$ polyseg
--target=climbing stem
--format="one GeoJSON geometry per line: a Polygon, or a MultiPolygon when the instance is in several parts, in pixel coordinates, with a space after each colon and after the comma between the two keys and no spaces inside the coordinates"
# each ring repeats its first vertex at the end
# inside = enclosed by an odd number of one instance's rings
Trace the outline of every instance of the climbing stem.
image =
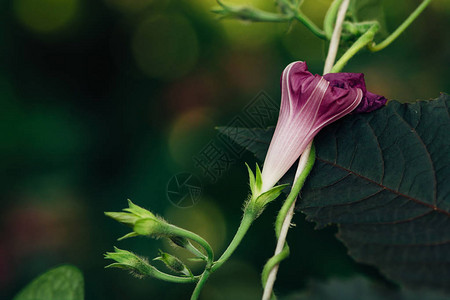
{"type": "Polygon", "coordinates": [[[240,225],[233,239],[225,251],[217,261],[213,265],[211,271],[213,272],[222,266],[226,262],[236,249],[241,242],[256,217],[253,213],[249,212],[245,212],[240,225]]]}
{"type": "Polygon", "coordinates": [[[330,39],[332,35],[335,23],[338,10],[343,0],[334,0],[330,6],[325,16],[324,21],[324,30],[327,38],[330,39]]]}
{"type": "Polygon", "coordinates": [[[301,172],[294,185],[277,216],[275,225],[275,229],[277,237],[279,237],[284,220],[293,203],[294,203],[304,184],[306,179],[313,167],[315,160],[315,150],[313,145],[311,145],[311,149],[309,153],[306,150],[303,154],[307,156],[307,160],[305,165],[300,172],[301,172]]]}
{"type": "Polygon", "coordinates": [[[340,72],[348,61],[359,51],[364,47],[369,45],[373,40],[374,36],[379,29],[379,24],[376,22],[361,36],[358,39],[339,59],[333,67],[332,66],[331,73],[333,73],[340,72]]]}
{"type": "Polygon", "coordinates": [[[317,36],[322,39],[326,39],[326,36],[324,31],[322,30],[316,25],[304,14],[303,14],[299,9],[295,15],[295,19],[296,19],[308,28],[311,32],[317,36]]]}
{"type": "Polygon", "coordinates": [[[275,228],[276,235],[278,240],[274,256],[268,261],[264,267],[262,275],[262,284],[264,288],[263,300],[269,300],[272,294],[272,292],[280,262],[289,256],[289,248],[286,242],[287,233],[291,224],[291,221],[294,214],[295,202],[298,195],[302,187],[314,164],[315,158],[315,150],[312,141],[304,151],[300,159],[298,169],[294,181],[294,185],[277,217],[275,228]]]}
{"type": "Polygon", "coordinates": [[[381,43],[377,44],[373,43],[368,45],[368,49],[373,52],[379,51],[383,49],[389,45],[408,27],[422,12],[428,5],[431,1],[432,0],[424,0],[409,16],[397,29],[384,40],[381,43]]]}
{"type": "Polygon", "coordinates": [[[204,285],[209,277],[211,273],[210,269],[207,268],[203,273],[200,278],[191,296],[191,300],[197,300],[200,295],[201,292],[204,285]]]}

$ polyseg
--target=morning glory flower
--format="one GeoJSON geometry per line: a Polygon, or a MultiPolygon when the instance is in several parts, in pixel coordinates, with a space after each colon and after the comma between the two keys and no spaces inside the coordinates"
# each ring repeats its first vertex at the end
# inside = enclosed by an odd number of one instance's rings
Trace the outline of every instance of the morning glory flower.
{"type": "Polygon", "coordinates": [[[364,75],[360,73],[330,73],[323,76],[310,74],[305,62],[297,61],[287,66],[283,72],[281,79],[282,96],[278,121],[263,165],[261,194],[273,187],[289,169],[299,157],[308,145],[322,128],[352,112],[369,112],[382,106],[387,102],[384,97],[368,92],[365,86],[364,75]]]}

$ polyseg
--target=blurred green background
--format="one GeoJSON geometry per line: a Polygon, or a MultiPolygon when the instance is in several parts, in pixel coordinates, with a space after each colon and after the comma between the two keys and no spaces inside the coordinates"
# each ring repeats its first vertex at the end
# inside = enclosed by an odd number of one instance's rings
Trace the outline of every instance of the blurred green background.
{"type": "MultiPolygon", "coordinates": [[[[0,2],[0,145],[2,208],[0,212],[0,299],[9,299],[30,280],[47,269],[62,263],[71,263],[79,267],[85,275],[86,299],[187,299],[193,286],[170,284],[151,279],[137,279],[120,270],[106,270],[103,254],[116,246],[153,258],[159,249],[171,250],[166,242],[147,239],[133,239],[117,242],[117,238],[128,232],[126,228],[104,216],[102,211],[118,211],[125,207],[128,198],[177,224],[202,234],[219,254],[231,239],[240,221],[242,204],[247,194],[247,176],[243,161],[255,164],[251,154],[245,154],[223,172],[216,182],[212,182],[194,163],[193,158],[211,141],[217,138],[214,126],[228,124],[263,89],[274,101],[279,101],[279,76],[286,65],[295,60],[306,60],[312,72],[321,73],[327,45],[298,24],[253,24],[234,21],[219,21],[209,10],[216,5],[212,0],[8,0],[0,2]],[[202,183],[203,191],[197,204],[188,208],[175,207],[167,198],[167,184],[174,175],[181,172],[195,173],[202,183]]],[[[344,71],[365,73],[369,90],[402,101],[436,98],[440,92],[450,92],[448,76],[450,59],[450,0],[435,0],[411,27],[390,47],[378,53],[361,53],[349,63],[344,71]]],[[[282,296],[303,288],[309,280],[353,276],[361,273],[376,280],[385,280],[373,268],[357,264],[349,258],[343,245],[335,239],[335,226],[318,232],[298,213],[288,239],[293,254],[281,267],[276,289],[282,296]]],[[[262,266],[276,247],[272,226],[280,202],[271,205],[255,224],[229,263],[212,276],[204,290],[203,299],[258,299],[261,295],[259,276],[262,266]]],[[[395,1],[383,0],[387,28],[392,30],[421,2],[408,0],[395,1]]],[[[321,22],[330,0],[305,0],[305,11],[317,24],[321,22]]],[[[228,1],[249,4],[268,10],[275,10],[272,0],[228,1]]]]}

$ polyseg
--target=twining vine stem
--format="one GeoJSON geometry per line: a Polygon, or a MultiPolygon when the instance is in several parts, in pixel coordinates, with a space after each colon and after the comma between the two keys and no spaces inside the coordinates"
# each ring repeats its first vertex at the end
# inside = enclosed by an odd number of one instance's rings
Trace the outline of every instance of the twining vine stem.
{"type": "Polygon", "coordinates": [[[285,241],[291,222],[293,216],[296,199],[305,181],[313,166],[315,159],[315,151],[312,142],[306,147],[300,158],[299,165],[296,173],[293,187],[278,215],[275,226],[276,235],[278,239],[277,245],[274,256],[265,264],[262,276],[262,281],[264,289],[263,299],[270,299],[273,287],[276,277],[279,265],[279,263],[289,255],[289,248],[285,241]]]}
{"type": "Polygon", "coordinates": [[[409,16],[398,28],[383,41],[381,43],[377,44],[374,43],[368,44],[368,49],[373,52],[379,51],[383,49],[393,42],[411,23],[415,20],[428,5],[431,1],[432,0],[424,0],[409,16]]]}
{"type": "Polygon", "coordinates": [[[191,297],[191,300],[197,300],[203,287],[210,275],[212,273],[222,266],[229,258],[236,249],[241,242],[256,217],[252,214],[247,212],[244,215],[240,225],[233,239],[225,251],[218,260],[214,262],[210,265],[206,267],[199,280],[197,284],[191,297]]]}
{"type": "MultiPolygon", "coordinates": [[[[330,72],[334,64],[339,46],[339,43],[342,29],[342,25],[344,21],[346,12],[348,8],[350,0],[343,0],[343,1],[339,8],[333,33],[331,39],[328,54],[326,59],[323,73],[325,74],[330,72]]],[[[299,192],[298,190],[291,204],[288,204],[288,211],[284,218],[280,231],[278,231],[276,227],[276,232],[280,232],[275,252],[273,258],[275,258],[282,253],[283,258],[289,254],[289,249],[286,244],[286,238],[294,213],[295,202],[299,192]]],[[[263,280],[264,290],[262,300],[270,300],[273,288],[276,278],[279,266],[279,260],[273,265],[270,264],[265,266],[271,267],[266,282],[265,277],[265,273],[263,270],[263,280]]],[[[298,176],[305,173],[305,170],[310,153],[312,142],[311,142],[302,154],[294,181],[294,185],[295,187],[298,176]]]]}
{"type": "Polygon", "coordinates": [[[339,46],[340,39],[342,30],[342,27],[349,4],[350,0],[344,0],[339,8],[338,13],[336,20],[336,24],[332,35],[330,43],[327,57],[325,62],[324,69],[323,73],[325,74],[330,72],[334,64],[339,46]]]}

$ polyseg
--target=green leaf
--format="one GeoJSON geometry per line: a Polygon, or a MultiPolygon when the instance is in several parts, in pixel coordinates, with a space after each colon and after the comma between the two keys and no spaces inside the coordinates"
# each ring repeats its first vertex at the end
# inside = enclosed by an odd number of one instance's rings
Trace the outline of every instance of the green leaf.
{"type": "Polygon", "coordinates": [[[448,296],[437,292],[428,290],[422,291],[414,291],[407,289],[390,289],[382,285],[374,283],[363,277],[357,277],[349,279],[333,279],[327,282],[310,282],[308,290],[287,296],[280,299],[285,300],[351,300],[355,299],[360,300],[444,300],[448,299],[448,296]]]}
{"type": "MultiPolygon", "coordinates": [[[[434,101],[422,101],[411,104],[401,104],[393,100],[385,107],[369,114],[357,114],[351,115],[325,128],[316,138],[317,160],[303,190],[300,208],[307,216],[308,220],[316,222],[318,228],[331,224],[339,224],[338,236],[349,249],[349,254],[359,262],[375,265],[388,277],[407,286],[434,288],[450,291],[450,205],[450,185],[448,181],[450,174],[450,96],[443,94],[434,101]]],[[[249,148],[261,159],[264,146],[267,150],[270,139],[267,131],[259,136],[251,135],[254,141],[249,148]]],[[[241,135],[240,141],[248,143],[241,135]]]]}
{"type": "Polygon", "coordinates": [[[84,282],[82,273],[79,269],[71,265],[63,265],[50,270],[41,275],[35,279],[22,290],[13,300],[84,300],[84,282]]]}

